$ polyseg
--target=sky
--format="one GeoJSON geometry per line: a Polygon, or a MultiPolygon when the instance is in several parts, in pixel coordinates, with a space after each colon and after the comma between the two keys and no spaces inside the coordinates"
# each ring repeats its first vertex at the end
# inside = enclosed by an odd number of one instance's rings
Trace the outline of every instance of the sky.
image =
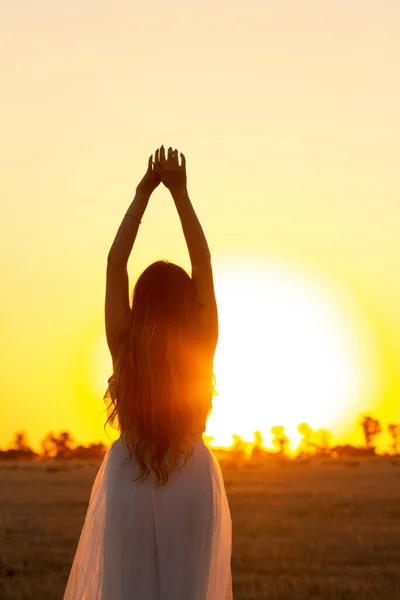
{"type": "MultiPolygon", "coordinates": [[[[399,174],[400,97],[398,28],[400,5],[396,0],[368,1],[309,0],[125,2],[104,0],[59,2],[22,0],[0,5],[1,144],[1,179],[0,262],[2,277],[0,301],[2,389],[0,404],[0,447],[9,443],[15,430],[26,430],[33,447],[48,431],[69,429],[78,441],[104,440],[103,396],[111,370],[104,328],[106,256],[151,154],[161,144],[178,148],[186,155],[189,194],[206,233],[212,255],[221,319],[229,304],[228,295],[252,285],[245,277],[250,271],[277,291],[276,278],[269,276],[271,263],[287,281],[298,282],[296,289],[310,290],[311,280],[325,288],[324,298],[342,297],[349,316],[340,320],[344,330],[355,329],[358,347],[370,355],[357,370],[364,396],[341,411],[339,433],[349,435],[358,408],[371,411],[385,422],[400,420],[400,381],[399,174]]],[[[189,269],[188,256],[176,211],[168,191],[159,187],[151,199],[128,265],[131,289],[139,273],[153,261],[164,257],[189,269]]],[[[241,352],[250,339],[233,335],[237,322],[247,318],[242,304],[223,330],[230,331],[241,352]]],[[[225,429],[239,432],[237,422],[229,423],[229,394],[220,395],[219,418],[225,420],[225,429]]],[[[274,398],[264,399],[265,431],[275,424],[268,416],[274,398]]],[[[219,362],[236,382],[227,353],[219,362]]],[[[247,399],[236,397],[237,407],[247,399]]],[[[294,302],[288,312],[297,314],[294,302]]]]}

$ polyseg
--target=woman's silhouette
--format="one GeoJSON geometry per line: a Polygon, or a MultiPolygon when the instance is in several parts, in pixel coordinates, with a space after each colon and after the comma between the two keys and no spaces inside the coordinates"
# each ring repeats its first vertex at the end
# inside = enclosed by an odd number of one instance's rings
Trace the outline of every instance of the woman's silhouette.
{"type": "Polygon", "coordinates": [[[231,600],[231,517],[220,467],[213,454],[204,443],[202,438],[213,395],[213,360],[218,337],[218,318],[209,248],[187,192],[185,157],[169,147],[167,157],[163,145],[149,159],[147,172],[137,187],[135,197],[123,219],[109,253],[107,265],[105,309],[106,337],[114,365],[105,398],[110,399],[108,421],[119,429],[120,436],[107,451],[93,485],[86,516],[63,600],[231,600]],[[166,261],[157,261],[145,269],[136,282],[130,308],[127,262],[151,194],[161,181],[170,191],[180,218],[190,257],[192,270],[191,278],[181,267],[166,261]]]}

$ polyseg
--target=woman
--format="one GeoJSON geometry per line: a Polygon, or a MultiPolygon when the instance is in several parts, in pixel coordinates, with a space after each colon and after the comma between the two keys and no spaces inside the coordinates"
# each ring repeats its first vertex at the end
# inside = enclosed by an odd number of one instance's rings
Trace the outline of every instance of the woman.
{"type": "Polygon", "coordinates": [[[121,435],[107,451],[93,485],[89,505],[63,600],[231,600],[231,517],[219,463],[202,439],[213,396],[213,360],[218,337],[218,318],[209,248],[187,192],[185,156],[169,147],[167,157],[162,145],[149,159],[147,172],[137,187],[135,197],[124,217],[108,255],[106,285],[105,312],[106,337],[113,363],[113,371],[105,397],[111,399],[107,422],[116,423],[121,435]],[[151,194],[161,181],[170,191],[180,218],[191,261],[192,278],[181,267],[166,261],[157,261],[145,269],[135,284],[130,308],[127,263],[145,210],[151,194]]]}

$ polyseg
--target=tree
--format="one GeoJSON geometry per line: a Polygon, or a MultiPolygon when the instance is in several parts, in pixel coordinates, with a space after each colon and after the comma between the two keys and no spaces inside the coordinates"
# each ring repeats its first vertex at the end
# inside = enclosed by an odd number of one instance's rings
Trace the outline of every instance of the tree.
{"type": "Polygon", "coordinates": [[[331,448],[332,442],[332,435],[330,431],[326,429],[322,428],[317,430],[315,434],[317,439],[315,446],[318,453],[323,454],[329,454],[331,448]]]}
{"type": "Polygon", "coordinates": [[[18,431],[14,433],[14,438],[11,444],[11,449],[16,450],[22,452],[27,452],[31,451],[31,449],[28,443],[27,439],[27,435],[25,431],[18,431]]]}
{"type": "Polygon", "coordinates": [[[31,449],[27,440],[27,435],[25,431],[18,431],[14,433],[14,437],[8,449],[0,452],[0,459],[13,460],[17,459],[30,460],[34,459],[39,455],[31,449]]]}
{"type": "Polygon", "coordinates": [[[41,441],[42,454],[47,458],[71,458],[73,454],[73,439],[71,435],[68,431],[62,431],[58,436],[53,432],[49,432],[41,441]]]}
{"type": "Polygon", "coordinates": [[[285,454],[287,450],[289,442],[289,438],[287,436],[284,431],[284,426],[275,426],[271,428],[271,432],[274,437],[272,442],[277,449],[280,454],[285,454]]]}
{"type": "Polygon", "coordinates": [[[315,453],[316,448],[316,444],[311,441],[314,432],[310,426],[306,423],[302,423],[298,425],[298,432],[302,435],[302,439],[299,446],[300,454],[309,454],[314,451],[315,453]]]}
{"type": "Polygon", "coordinates": [[[365,415],[361,421],[361,425],[363,429],[363,432],[367,448],[372,448],[375,436],[382,432],[382,428],[380,422],[369,415],[365,415]]]}
{"type": "Polygon", "coordinates": [[[237,458],[242,458],[245,456],[246,452],[246,444],[239,434],[233,434],[232,439],[233,437],[233,443],[231,447],[231,451],[233,455],[237,458]]]}
{"type": "Polygon", "coordinates": [[[400,444],[400,424],[390,423],[392,424],[388,424],[388,431],[392,438],[392,449],[394,453],[398,453],[400,444]]]}
{"type": "Polygon", "coordinates": [[[254,440],[252,449],[251,454],[252,458],[258,458],[263,456],[265,452],[265,450],[263,447],[263,442],[264,440],[262,435],[260,431],[255,431],[254,434],[254,440]]]}

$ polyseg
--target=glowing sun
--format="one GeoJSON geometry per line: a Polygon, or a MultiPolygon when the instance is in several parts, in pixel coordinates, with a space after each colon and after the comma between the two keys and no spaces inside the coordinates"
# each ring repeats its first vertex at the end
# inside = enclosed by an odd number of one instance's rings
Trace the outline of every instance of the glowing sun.
{"type": "Polygon", "coordinates": [[[358,404],[372,384],[372,361],[369,351],[372,346],[371,341],[366,339],[366,329],[360,327],[348,300],[329,284],[314,276],[276,263],[250,266],[246,264],[231,266],[214,267],[215,285],[219,314],[219,341],[215,355],[214,370],[218,395],[214,400],[214,408],[207,425],[206,433],[215,437],[215,443],[230,446],[232,433],[237,433],[250,442],[256,429],[265,434],[265,445],[270,445],[272,425],[283,425],[293,444],[299,439],[297,425],[304,421],[314,428],[324,427],[331,429],[358,404]]]}

